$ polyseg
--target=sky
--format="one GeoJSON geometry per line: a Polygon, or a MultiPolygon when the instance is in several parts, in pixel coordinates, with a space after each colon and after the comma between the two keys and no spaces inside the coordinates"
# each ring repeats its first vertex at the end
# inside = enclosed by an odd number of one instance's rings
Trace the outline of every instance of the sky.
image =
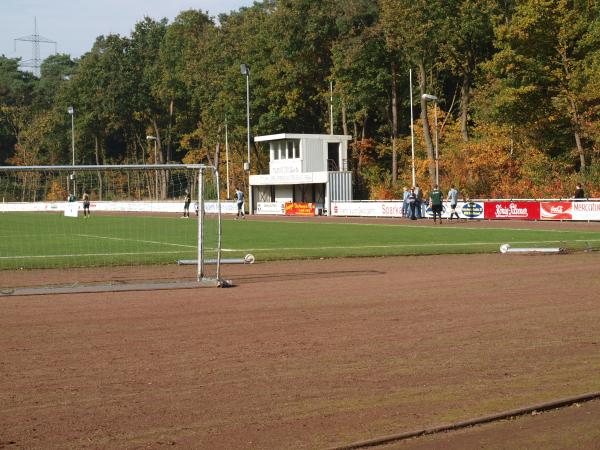
{"type": "MultiPolygon", "coordinates": [[[[191,9],[202,10],[212,16],[216,16],[221,13],[228,13],[253,4],[253,0],[0,0],[0,54],[10,58],[21,57],[23,61],[32,59],[32,42],[17,41],[15,50],[15,39],[34,35],[34,20],[37,20],[38,33],[41,37],[57,42],[57,52],[68,54],[73,58],[77,58],[91,49],[96,37],[101,35],[116,34],[128,37],[136,23],[147,16],[157,20],[167,17],[170,24],[180,11],[191,9]]],[[[40,56],[42,60],[55,52],[54,44],[40,43],[40,56]]]]}

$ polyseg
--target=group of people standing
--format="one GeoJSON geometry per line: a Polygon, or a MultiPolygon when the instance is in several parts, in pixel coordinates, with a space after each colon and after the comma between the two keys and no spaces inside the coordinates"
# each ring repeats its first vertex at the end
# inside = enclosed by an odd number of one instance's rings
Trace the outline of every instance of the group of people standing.
{"type": "MultiPolygon", "coordinates": [[[[409,190],[406,186],[404,189],[403,198],[403,216],[412,220],[416,220],[422,218],[423,214],[423,205],[428,203],[424,199],[423,192],[417,184],[409,190]]],[[[443,195],[438,185],[435,185],[429,195],[428,204],[431,205],[434,223],[438,220],[441,225],[443,208],[443,195]]],[[[447,195],[447,199],[450,203],[451,212],[449,220],[453,220],[454,215],[458,221],[459,216],[456,210],[459,195],[458,191],[453,185],[447,195]]]]}

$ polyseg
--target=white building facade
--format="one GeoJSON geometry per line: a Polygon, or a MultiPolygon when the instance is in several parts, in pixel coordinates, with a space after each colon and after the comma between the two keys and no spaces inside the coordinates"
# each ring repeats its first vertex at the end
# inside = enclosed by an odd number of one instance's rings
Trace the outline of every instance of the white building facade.
{"type": "Polygon", "coordinates": [[[313,203],[318,213],[331,215],[331,203],[338,201],[352,201],[352,175],[348,168],[348,143],[352,136],[341,135],[299,134],[283,133],[272,135],[255,137],[254,141],[268,144],[270,156],[269,174],[250,175],[250,203],[251,213],[266,214],[283,214],[285,203],[313,203]]]}

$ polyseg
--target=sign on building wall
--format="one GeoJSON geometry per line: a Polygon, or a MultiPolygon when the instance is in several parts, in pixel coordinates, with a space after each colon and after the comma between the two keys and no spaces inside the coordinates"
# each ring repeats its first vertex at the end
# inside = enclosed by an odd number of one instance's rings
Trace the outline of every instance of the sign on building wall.
{"type": "Polygon", "coordinates": [[[285,202],[285,215],[306,216],[315,216],[315,203],[293,202],[285,202]]]}
{"type": "Polygon", "coordinates": [[[282,202],[257,202],[256,214],[277,215],[285,215],[285,204],[282,202]]]}

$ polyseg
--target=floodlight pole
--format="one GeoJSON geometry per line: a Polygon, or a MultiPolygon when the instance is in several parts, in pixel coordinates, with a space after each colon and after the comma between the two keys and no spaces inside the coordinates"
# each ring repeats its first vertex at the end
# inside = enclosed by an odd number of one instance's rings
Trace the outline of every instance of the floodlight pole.
{"type": "Polygon", "coordinates": [[[229,174],[229,158],[228,137],[228,129],[227,118],[225,121],[225,138],[226,160],[226,186],[227,198],[229,201],[230,197],[230,193],[229,174]]]}
{"type": "Polygon", "coordinates": [[[253,200],[252,195],[252,190],[250,184],[250,169],[251,165],[250,160],[251,147],[250,136],[250,97],[249,84],[250,68],[248,64],[242,63],[240,67],[242,76],[243,74],[246,78],[246,100],[247,132],[247,161],[244,165],[244,169],[248,172],[248,188],[249,210],[249,214],[253,214],[252,207],[253,200]]]}
{"type": "Polygon", "coordinates": [[[415,161],[415,149],[414,130],[413,123],[414,125],[413,108],[413,102],[412,79],[412,69],[409,69],[409,84],[410,108],[411,122],[410,126],[411,136],[411,150],[412,172],[412,187],[416,186],[415,161]]]}
{"type": "Polygon", "coordinates": [[[436,172],[435,175],[436,181],[436,185],[439,186],[439,164],[438,141],[438,136],[437,113],[437,109],[438,97],[428,94],[422,94],[422,98],[427,101],[434,101],[434,112],[435,134],[435,168],[436,172]]]}
{"type": "Polygon", "coordinates": [[[246,64],[241,64],[240,68],[241,70],[241,74],[246,77],[246,102],[247,136],[247,161],[245,169],[249,174],[250,170],[250,153],[251,149],[250,136],[250,104],[249,83],[250,67],[246,64]]]}
{"type": "MultiPolygon", "coordinates": [[[[71,117],[71,130],[72,152],[72,165],[75,166],[75,150],[74,127],[74,108],[70,105],[67,110],[71,117]]],[[[72,185],[73,189],[72,196],[73,194],[76,198],[76,191],[75,193],[76,188],[75,181],[75,174],[73,171],[72,177],[72,181],[73,181],[72,185]]]]}

